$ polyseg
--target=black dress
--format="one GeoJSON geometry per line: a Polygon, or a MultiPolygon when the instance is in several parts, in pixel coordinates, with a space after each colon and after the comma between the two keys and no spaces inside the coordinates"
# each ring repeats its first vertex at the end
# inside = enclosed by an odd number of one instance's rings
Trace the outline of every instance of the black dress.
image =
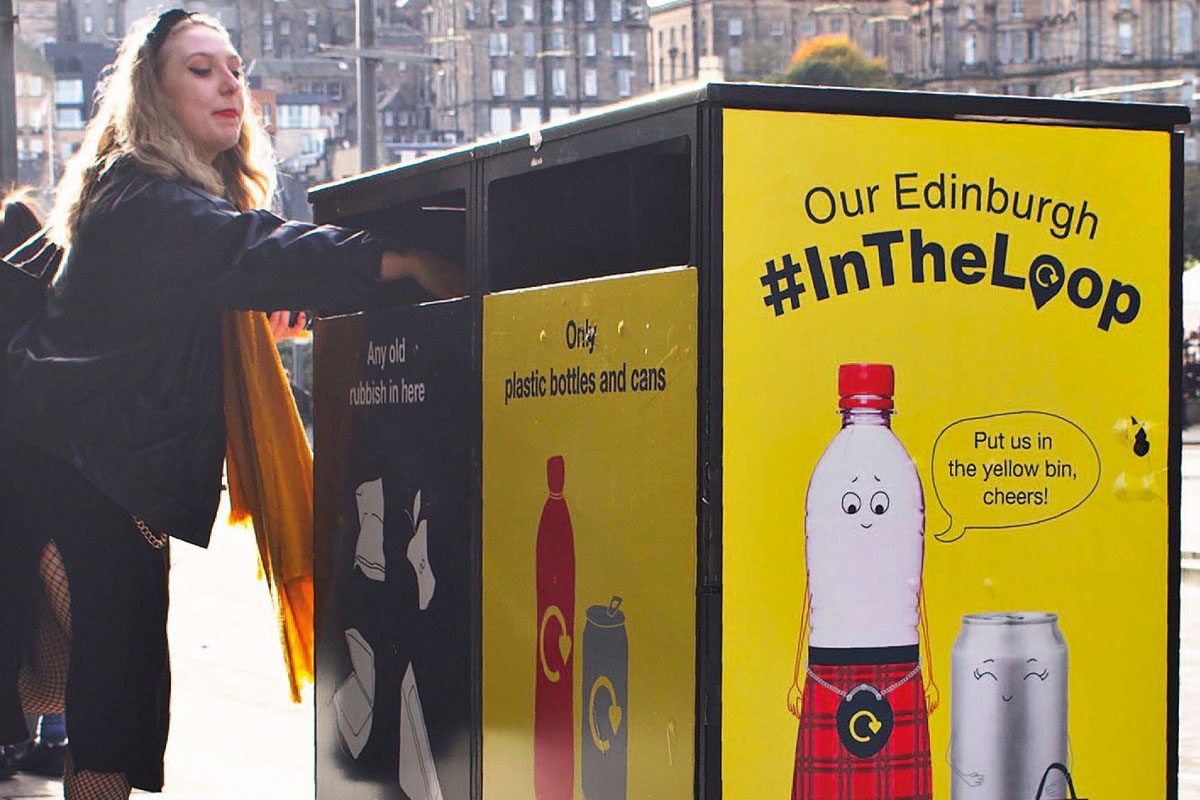
{"type": "Polygon", "coordinates": [[[70,586],[73,634],[68,692],[69,742],[76,769],[127,773],[134,788],[161,790],[170,680],[166,636],[168,551],[153,549],[132,521],[139,516],[155,531],[206,546],[219,500],[225,443],[219,315],[223,310],[354,309],[378,302],[380,257],[387,243],[366,233],[285,221],[265,211],[240,212],[189,182],[150,175],[127,159],[111,167],[76,232],[75,242],[42,310],[10,340],[0,358],[0,582],[0,744],[26,738],[17,691],[17,675],[28,644],[33,604],[37,599],[36,559],[51,538],[62,553],[70,586]]]}

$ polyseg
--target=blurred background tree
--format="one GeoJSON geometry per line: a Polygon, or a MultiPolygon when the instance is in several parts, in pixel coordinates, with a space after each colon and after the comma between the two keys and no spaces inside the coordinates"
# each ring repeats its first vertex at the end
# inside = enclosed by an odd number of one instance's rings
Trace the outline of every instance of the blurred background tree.
{"type": "Polygon", "coordinates": [[[896,88],[896,81],[881,59],[868,57],[845,36],[824,35],[802,41],[793,54],[789,68],[776,78],[782,83],[813,85],[880,88],[896,88]]]}

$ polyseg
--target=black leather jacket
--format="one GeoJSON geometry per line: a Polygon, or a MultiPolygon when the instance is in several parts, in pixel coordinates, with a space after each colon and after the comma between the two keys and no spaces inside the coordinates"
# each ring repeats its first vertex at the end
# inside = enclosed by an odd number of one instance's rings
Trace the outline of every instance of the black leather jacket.
{"type": "Polygon", "coordinates": [[[122,507],[154,528],[198,545],[207,545],[218,505],[225,445],[219,312],[229,309],[266,311],[318,307],[327,312],[363,308],[380,289],[379,272],[384,241],[364,232],[284,221],[265,210],[240,213],[229,203],[189,183],[148,175],[126,160],[111,168],[77,231],[74,244],[42,310],[8,343],[0,382],[0,426],[68,462],[122,507]]]}

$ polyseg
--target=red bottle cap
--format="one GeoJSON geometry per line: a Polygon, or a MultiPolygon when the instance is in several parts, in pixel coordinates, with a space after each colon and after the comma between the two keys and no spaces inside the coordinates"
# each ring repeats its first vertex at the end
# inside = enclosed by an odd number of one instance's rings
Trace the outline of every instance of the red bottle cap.
{"type": "Polygon", "coordinates": [[[565,466],[563,456],[553,456],[548,459],[547,464],[547,480],[550,493],[558,495],[562,494],[565,482],[565,466]]]}
{"type": "Polygon", "coordinates": [[[878,364],[857,363],[840,365],[838,373],[839,409],[864,408],[889,410],[893,408],[894,380],[894,370],[891,364],[878,364]]]}

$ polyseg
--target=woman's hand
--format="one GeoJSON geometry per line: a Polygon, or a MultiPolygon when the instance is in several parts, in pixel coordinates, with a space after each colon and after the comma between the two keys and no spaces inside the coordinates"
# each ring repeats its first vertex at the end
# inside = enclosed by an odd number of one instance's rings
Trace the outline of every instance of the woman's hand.
{"type": "Polygon", "coordinates": [[[308,315],[304,312],[297,313],[294,324],[288,324],[292,312],[284,311],[271,312],[268,316],[268,320],[272,337],[276,341],[298,337],[303,335],[308,321],[308,315]]]}
{"type": "Polygon", "coordinates": [[[413,278],[428,292],[438,298],[446,298],[459,296],[465,293],[465,284],[462,270],[437,254],[426,250],[414,250],[403,253],[387,250],[382,257],[380,276],[382,280],[388,281],[404,278],[413,278]]]}

